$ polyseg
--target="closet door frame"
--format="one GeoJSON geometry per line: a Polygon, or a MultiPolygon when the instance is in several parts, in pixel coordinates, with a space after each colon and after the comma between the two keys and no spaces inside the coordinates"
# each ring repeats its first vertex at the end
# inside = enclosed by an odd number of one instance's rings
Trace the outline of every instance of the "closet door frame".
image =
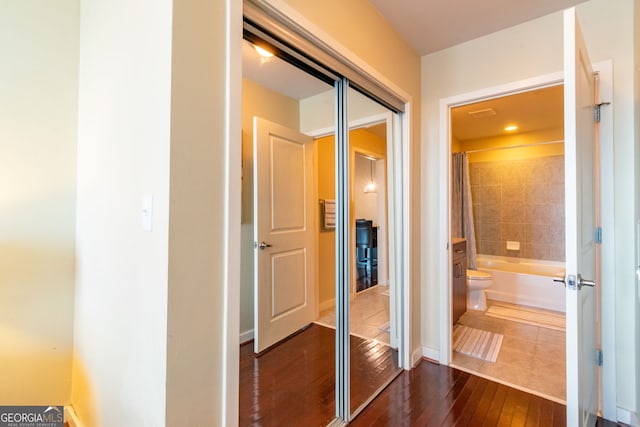
{"type": "MultiPolygon", "coordinates": [[[[389,254],[390,262],[389,281],[394,280],[398,289],[395,307],[397,312],[399,365],[403,369],[410,369],[412,365],[411,342],[411,264],[410,255],[411,241],[409,232],[411,211],[410,163],[411,149],[409,128],[412,119],[410,97],[398,89],[390,82],[380,78],[374,69],[365,64],[333,40],[324,40],[314,34],[325,34],[312,24],[302,19],[287,5],[279,3],[277,7],[264,0],[244,0],[243,5],[243,19],[245,38],[248,31],[256,31],[260,38],[273,37],[270,41],[284,42],[284,54],[295,62],[300,60],[300,68],[326,81],[333,81],[337,96],[336,137],[337,168],[336,197],[337,201],[336,224],[337,242],[336,301],[337,326],[336,335],[336,423],[346,423],[351,417],[349,401],[349,336],[350,268],[349,177],[347,92],[350,86],[393,111],[393,139],[390,143],[389,154],[389,225],[390,231],[389,254]]],[[[233,413],[237,415],[238,391],[238,379],[229,378],[226,385],[225,396],[228,421],[233,421],[233,413]]],[[[237,339],[226,338],[226,357],[238,359],[237,339]]],[[[226,291],[229,302],[239,301],[237,288],[228,282],[226,291]]],[[[231,319],[238,317],[239,305],[229,305],[227,316],[231,319]]],[[[239,261],[239,254],[230,254],[229,261],[230,272],[239,261]]],[[[239,171],[232,171],[231,175],[241,176],[239,171]]],[[[238,164],[229,168],[239,168],[238,164]]],[[[229,320],[228,325],[235,324],[229,320]]]]}

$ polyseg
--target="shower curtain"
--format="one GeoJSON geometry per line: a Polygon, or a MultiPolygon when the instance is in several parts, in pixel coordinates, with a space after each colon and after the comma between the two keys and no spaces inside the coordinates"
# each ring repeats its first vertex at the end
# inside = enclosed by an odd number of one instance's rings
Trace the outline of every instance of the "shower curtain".
{"type": "Polygon", "coordinates": [[[468,157],[466,153],[453,153],[452,164],[452,176],[451,231],[452,237],[461,237],[466,239],[467,243],[467,265],[469,269],[476,270],[477,268],[476,257],[477,253],[474,226],[472,197],[471,192],[468,157]]]}

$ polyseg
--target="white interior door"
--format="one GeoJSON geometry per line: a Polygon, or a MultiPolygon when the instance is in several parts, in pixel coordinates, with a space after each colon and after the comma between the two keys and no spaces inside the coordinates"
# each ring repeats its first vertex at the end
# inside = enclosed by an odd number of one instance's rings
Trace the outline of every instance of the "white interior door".
{"type": "Polygon", "coordinates": [[[254,233],[255,249],[254,260],[255,270],[254,287],[255,309],[254,350],[257,354],[312,322],[316,314],[315,284],[316,272],[314,209],[317,205],[315,201],[315,184],[313,166],[313,139],[298,132],[254,116],[253,126],[254,134],[254,233]]]}
{"type": "Polygon", "coordinates": [[[598,181],[595,151],[596,125],[594,121],[595,81],[590,62],[576,17],[575,9],[566,10],[564,15],[565,121],[565,192],[566,214],[566,323],[567,425],[574,426],[594,425],[597,411],[597,403],[596,310],[596,290],[589,281],[596,279],[597,264],[595,235],[596,227],[596,211],[595,186],[598,181]]]}

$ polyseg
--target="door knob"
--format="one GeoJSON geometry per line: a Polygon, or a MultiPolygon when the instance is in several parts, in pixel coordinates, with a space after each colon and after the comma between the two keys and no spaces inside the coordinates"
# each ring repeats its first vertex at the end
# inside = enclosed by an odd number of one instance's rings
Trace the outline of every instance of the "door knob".
{"type": "Polygon", "coordinates": [[[580,290],[584,286],[595,287],[596,283],[592,280],[582,278],[580,274],[575,276],[573,275],[569,275],[565,278],[561,276],[554,277],[554,282],[558,283],[562,283],[571,290],[576,290],[574,289],[580,290]]]}
{"type": "Polygon", "coordinates": [[[258,249],[265,250],[263,249],[273,246],[269,244],[268,244],[263,241],[261,241],[258,247],[260,248],[258,249]]]}
{"type": "Polygon", "coordinates": [[[594,280],[591,280],[582,278],[580,274],[577,275],[578,285],[578,289],[579,289],[583,286],[595,287],[596,284],[594,280]]]}

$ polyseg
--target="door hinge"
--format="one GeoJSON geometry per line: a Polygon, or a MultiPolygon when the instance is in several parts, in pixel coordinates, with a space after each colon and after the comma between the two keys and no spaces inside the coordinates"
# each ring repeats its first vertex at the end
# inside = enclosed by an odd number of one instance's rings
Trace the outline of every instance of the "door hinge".
{"type": "Polygon", "coordinates": [[[603,352],[601,349],[597,349],[596,352],[596,360],[597,366],[603,367],[603,352]]]}
{"type": "Polygon", "coordinates": [[[600,123],[601,119],[601,107],[605,105],[609,105],[612,103],[608,102],[603,102],[594,105],[594,120],[596,123],[600,123]]]}
{"type": "Polygon", "coordinates": [[[602,227],[596,227],[595,232],[595,243],[598,244],[602,244],[602,227]]]}

